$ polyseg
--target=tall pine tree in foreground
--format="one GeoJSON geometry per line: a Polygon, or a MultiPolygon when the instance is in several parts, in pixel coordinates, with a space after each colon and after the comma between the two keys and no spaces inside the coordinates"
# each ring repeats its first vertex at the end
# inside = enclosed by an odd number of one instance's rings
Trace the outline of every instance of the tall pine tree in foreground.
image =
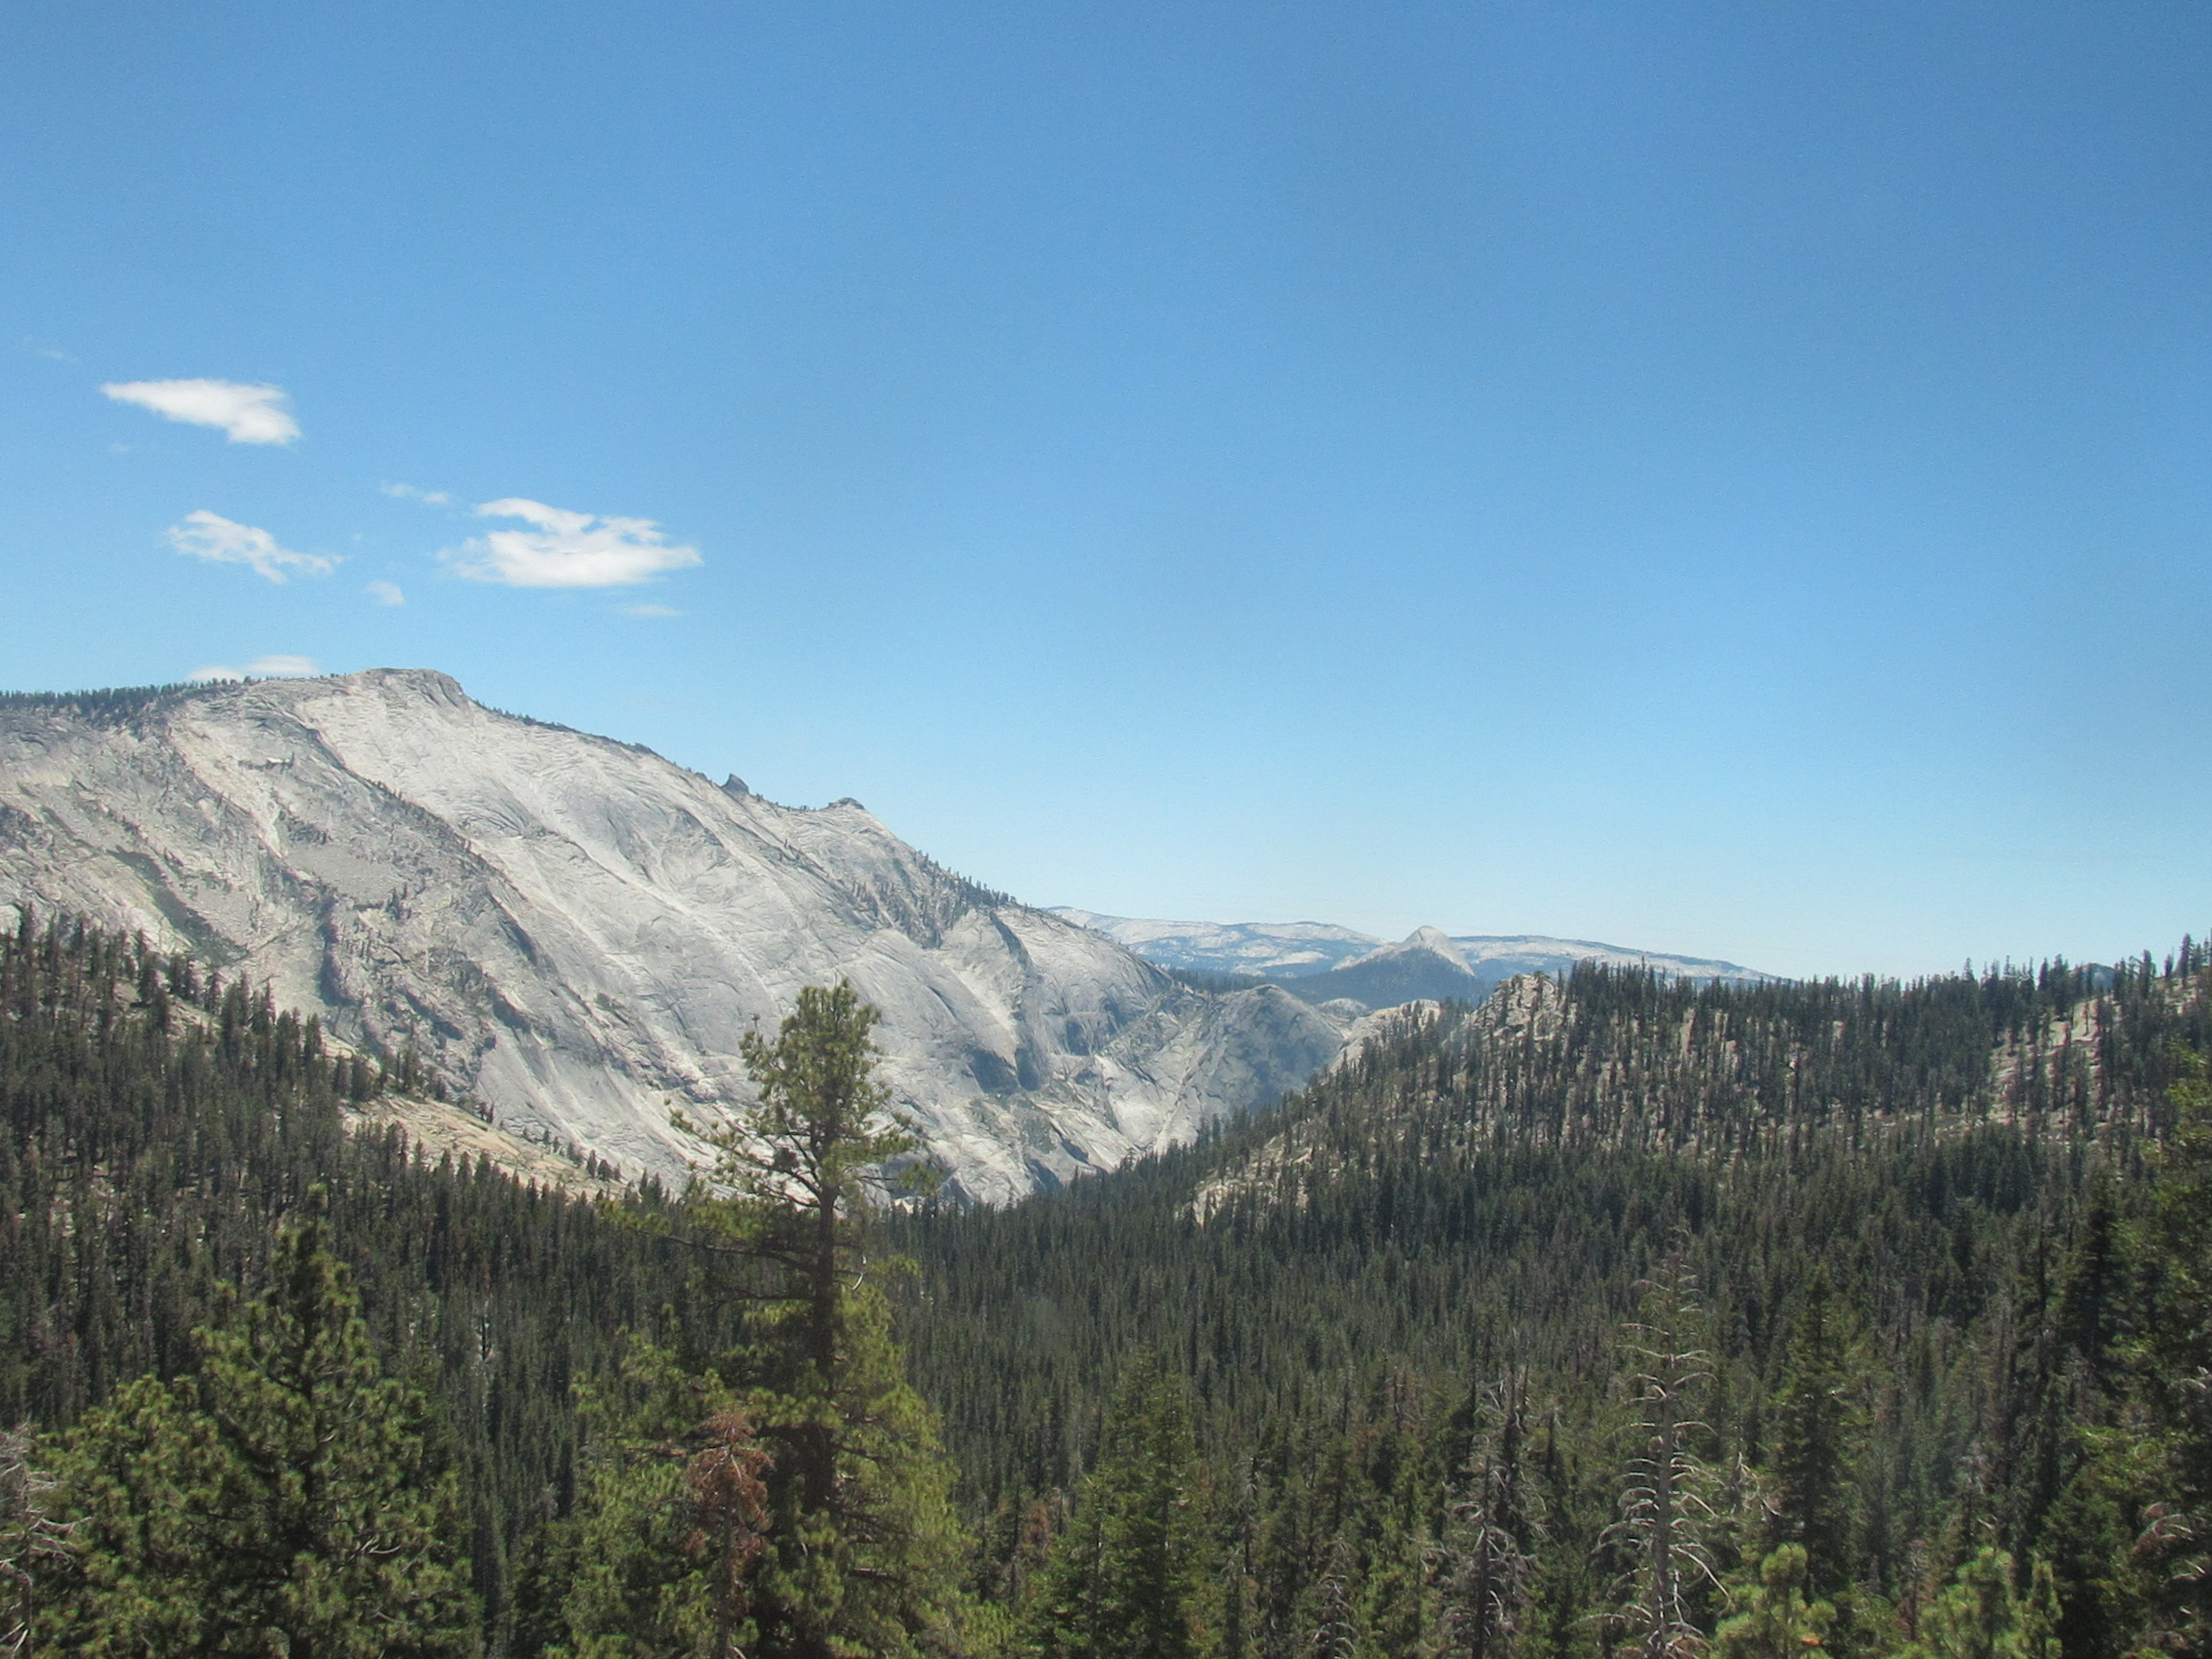
{"type": "Polygon", "coordinates": [[[874,1076],[876,1011],[847,983],[804,989],[774,1041],[749,1033],[742,1050],[760,1100],[733,1128],[708,1136],[720,1157],[711,1181],[692,1190],[684,1209],[689,1241],[736,1268],[738,1281],[725,1288],[753,1302],[749,1342],[724,1365],[768,1452],[766,1548],[750,1573],[749,1599],[758,1659],[879,1659],[967,1651],[979,1641],[975,1608],[961,1588],[969,1546],[951,1505],[952,1472],[930,1410],[908,1384],[878,1279],[889,1264],[869,1255],[870,1219],[895,1178],[885,1172],[920,1144],[874,1076]]]}
{"type": "Polygon", "coordinates": [[[381,1374],[345,1269],[328,1252],[325,1223],[312,1216],[283,1230],[270,1287],[230,1325],[197,1332],[204,1359],[197,1374],[168,1384],[150,1377],[128,1385],[71,1434],[59,1466],[58,1505],[77,1518],[65,1556],[45,1562],[45,1591],[36,1625],[36,1650],[99,1655],[286,1655],[288,1659],[460,1659],[476,1651],[478,1614],[456,1541],[466,1536],[456,1480],[441,1454],[421,1393],[381,1374]]]}

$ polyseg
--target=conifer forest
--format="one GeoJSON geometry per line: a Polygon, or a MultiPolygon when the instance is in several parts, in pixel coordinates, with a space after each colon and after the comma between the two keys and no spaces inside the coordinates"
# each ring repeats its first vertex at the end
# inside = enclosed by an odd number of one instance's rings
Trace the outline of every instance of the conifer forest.
{"type": "Polygon", "coordinates": [[[946,1200],[873,1062],[871,1011],[848,986],[813,987],[742,1055],[759,1100],[740,1125],[701,1131],[719,1162],[685,1190],[621,1183],[593,1158],[551,1184],[424,1148],[366,1107],[448,1093],[414,1055],[352,1052],[241,977],[65,917],[19,913],[0,948],[0,1653],[529,1659],[2115,1659],[2212,1655],[2212,965],[2198,944],[2111,967],[1989,968],[1922,980],[1701,985],[1607,967],[1511,981],[1479,1006],[1416,1005],[1304,1091],[1176,1150],[999,1209],[946,1200]]]}

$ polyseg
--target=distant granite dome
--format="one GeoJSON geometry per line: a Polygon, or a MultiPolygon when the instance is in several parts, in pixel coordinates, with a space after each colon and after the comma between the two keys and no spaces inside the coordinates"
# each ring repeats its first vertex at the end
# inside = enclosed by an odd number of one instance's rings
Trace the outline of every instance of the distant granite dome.
{"type": "Polygon", "coordinates": [[[764,802],[734,777],[721,787],[641,748],[481,708],[442,672],[378,669],[349,676],[0,701],[0,900],[76,911],[200,952],[356,1041],[416,1046],[454,1083],[477,1094],[510,1128],[549,1131],[637,1171],[680,1175],[693,1147],[669,1122],[672,1109],[706,1118],[749,1095],[738,1040],[788,1012],[801,986],[847,977],[882,1014],[883,1074],[967,1194],[998,1200],[1192,1137],[1208,1121],[1275,1099],[1336,1055],[1345,1022],[1269,986],[1215,995],[1179,983],[1108,938],[953,876],[906,845],[849,798],[813,811],[764,802]]]}
{"type": "Polygon", "coordinates": [[[1321,1007],[1340,1001],[1374,1010],[1418,999],[1479,1001],[1499,985],[1524,974],[1566,974],[1579,962],[1647,968],[1671,977],[1749,983],[1772,976],[1732,962],[1630,949],[1598,942],[1531,935],[1452,935],[1426,926],[1392,944],[1350,928],[1315,922],[1226,924],[1123,918],[1061,906],[1052,913],[1103,933],[1161,966],[1198,974],[1264,977],[1321,1007]]]}

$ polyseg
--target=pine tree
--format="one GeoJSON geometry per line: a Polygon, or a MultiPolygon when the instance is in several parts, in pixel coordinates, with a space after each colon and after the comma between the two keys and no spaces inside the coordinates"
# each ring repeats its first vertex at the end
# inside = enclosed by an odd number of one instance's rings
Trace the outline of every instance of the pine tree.
{"type": "Polygon", "coordinates": [[[1448,1659],[1499,1659],[1520,1628],[1533,1589],[1536,1544],[1540,1533],[1534,1487],[1525,1464],[1527,1436],[1525,1375],[1515,1375],[1505,1385],[1489,1391],[1482,1410],[1487,1422],[1449,1497],[1444,1535],[1434,1550],[1431,1575],[1439,1592],[1440,1655],[1448,1659]]]}
{"type": "Polygon", "coordinates": [[[2031,1571],[2029,1593],[2019,1605],[2015,1626],[2006,1659],[2060,1659],[2063,1652],[2060,1628],[2062,1615],[2056,1575],[2050,1562],[2035,1558],[2031,1571]]]}
{"type": "Polygon", "coordinates": [[[1808,1552],[1803,1545],[1789,1542],[1769,1552],[1761,1564],[1756,1588],[1750,1588],[1745,1608],[1721,1622],[1715,1632],[1712,1659],[1799,1659],[1810,1649],[1819,1649],[1836,1614],[1828,1602],[1807,1597],[1808,1552]]]}
{"type": "Polygon", "coordinates": [[[750,1621],[753,1571],[765,1551],[768,1494],[762,1477],[769,1460],[748,1418],[716,1376],[685,1371],[670,1351],[636,1340],[613,1385],[586,1389],[585,1421],[590,1437],[589,1464],[576,1514],[548,1544],[559,1555],[554,1568],[562,1587],[558,1638],[533,1644],[549,1659],[735,1659],[752,1648],[757,1633],[750,1621]]]}
{"type": "Polygon", "coordinates": [[[1855,1571],[1850,1473],[1857,1437],[1856,1416],[1848,1394],[1851,1379],[1840,1317],[1826,1266],[1815,1267],[1790,1341],[1785,1377],[1773,1404],[1775,1478],[1778,1484],[1771,1531],[1773,1542],[1800,1544],[1806,1552],[1805,1575],[1813,1595],[1828,1594],[1851,1583],[1855,1571]]]}
{"type": "Polygon", "coordinates": [[[1710,1546],[1720,1520],[1713,1502],[1716,1480],[1694,1442],[1705,1428],[1699,1406],[1711,1382],[1710,1357],[1698,1338],[1705,1320],[1694,1281],[1677,1252],[1656,1268],[1645,1290],[1637,1320],[1625,1327],[1625,1350],[1632,1365],[1632,1416],[1619,1519],[1607,1529],[1606,1541],[1629,1557],[1619,1614],[1629,1643],[1642,1659],[1684,1659],[1700,1651],[1706,1643],[1696,1614],[1702,1592],[1719,1582],[1710,1546]]]}
{"type": "Polygon", "coordinates": [[[1373,1538],[1368,1568],[1361,1580],[1356,1611],[1358,1633],[1358,1659],[1395,1659],[1398,1654],[1419,1652],[1430,1645],[1431,1608],[1424,1589],[1433,1535],[1425,1514],[1429,1493],[1425,1486],[1409,1479],[1401,1493],[1384,1501],[1380,1525],[1373,1538]]]}
{"type": "Polygon", "coordinates": [[[1185,1387],[1147,1353],[1131,1365],[1110,1411],[1096,1464],[1081,1484],[1070,1518],[1035,1580],[1020,1650],[1030,1659],[1197,1659],[1209,1650],[1205,1601],[1208,1580],[1185,1387]]]}
{"type": "Polygon", "coordinates": [[[1360,1631],[1353,1592],[1357,1562],[1352,1541],[1346,1528],[1339,1527],[1330,1543],[1324,1567],[1316,1587],[1312,1634],[1306,1648],[1310,1659],[1354,1659],[1358,1650],[1360,1631]]]}
{"type": "Polygon", "coordinates": [[[976,1638],[976,1612],[960,1586],[967,1542],[950,1503],[951,1467],[941,1448],[934,1416],[907,1383],[878,1278],[892,1265],[868,1255],[872,1214],[894,1180],[887,1170],[920,1144],[874,1075],[876,1012],[844,981],[833,988],[805,987],[773,1043],[752,1032],[741,1047],[759,1103],[731,1129],[707,1136],[720,1158],[710,1183],[694,1190],[685,1206],[692,1241],[752,1273],[736,1293],[754,1301],[750,1341],[729,1369],[751,1382],[739,1399],[774,1455],[767,1476],[769,1547],[749,1575],[758,1659],[897,1659],[911,1652],[959,1650],[976,1638]]]}
{"type": "Polygon", "coordinates": [[[2037,1563],[2031,1575],[2031,1593],[2025,1599],[2016,1594],[2013,1556],[1993,1546],[1984,1546],[1960,1563],[1942,1591],[1920,1613],[1915,1637],[1899,1650],[1898,1659],[2057,1659],[2056,1585],[2048,1565],[2037,1563]]]}
{"type": "Polygon", "coordinates": [[[455,1659],[475,1652],[477,1612],[456,1544],[463,1535],[457,1483],[440,1452],[424,1400],[413,1386],[382,1377],[345,1270],[327,1252],[325,1224],[314,1216],[284,1229],[270,1287],[232,1327],[198,1331],[204,1360],[197,1375],[168,1385],[149,1377],[128,1386],[72,1434],[59,1472],[62,1501],[81,1518],[52,1602],[40,1611],[39,1639],[70,1652],[228,1655],[284,1653],[292,1659],[455,1659]]]}
{"type": "Polygon", "coordinates": [[[2152,1478],[2157,1496],[2142,1514],[2147,1524],[2133,1549],[2138,1558],[2155,1565],[2155,1624],[2150,1644],[2200,1659],[2212,1653],[2212,1080],[2203,1055],[2183,1054],[2183,1073],[2172,1089],[2175,1123],[2158,1156],[2153,1214],[2147,1228],[2146,1254],[2157,1272],[2155,1313],[2141,1350],[2143,1392],[2152,1419],[2161,1469],[2152,1478]]]}
{"type": "Polygon", "coordinates": [[[73,1527],[55,1512],[55,1478],[39,1466],[37,1447],[29,1431],[0,1431],[0,1654],[12,1659],[29,1650],[40,1579],[66,1560],[73,1527]]]}

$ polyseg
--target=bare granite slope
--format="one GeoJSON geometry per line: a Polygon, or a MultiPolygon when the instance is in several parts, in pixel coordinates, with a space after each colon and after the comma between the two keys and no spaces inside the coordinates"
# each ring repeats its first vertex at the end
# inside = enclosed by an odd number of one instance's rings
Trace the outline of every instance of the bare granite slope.
{"type": "Polygon", "coordinates": [[[747,1095],[738,1038],[787,1012],[800,986],[847,976],[883,1014],[884,1074],[968,1193],[997,1200],[1191,1136],[1208,1120],[1274,1099],[1337,1053],[1340,1022],[1271,987],[1216,997],[1179,984],[1111,939],[956,878],[907,846],[852,801],[814,810],[781,806],[629,745],[493,712],[434,671],[377,670],[345,677],[223,685],[131,697],[12,698],[0,705],[0,901],[76,910],[204,953],[355,1041],[415,1046],[516,1133],[556,1135],[636,1171],[681,1172],[687,1147],[669,1112],[709,1117],[747,1095]]]}

